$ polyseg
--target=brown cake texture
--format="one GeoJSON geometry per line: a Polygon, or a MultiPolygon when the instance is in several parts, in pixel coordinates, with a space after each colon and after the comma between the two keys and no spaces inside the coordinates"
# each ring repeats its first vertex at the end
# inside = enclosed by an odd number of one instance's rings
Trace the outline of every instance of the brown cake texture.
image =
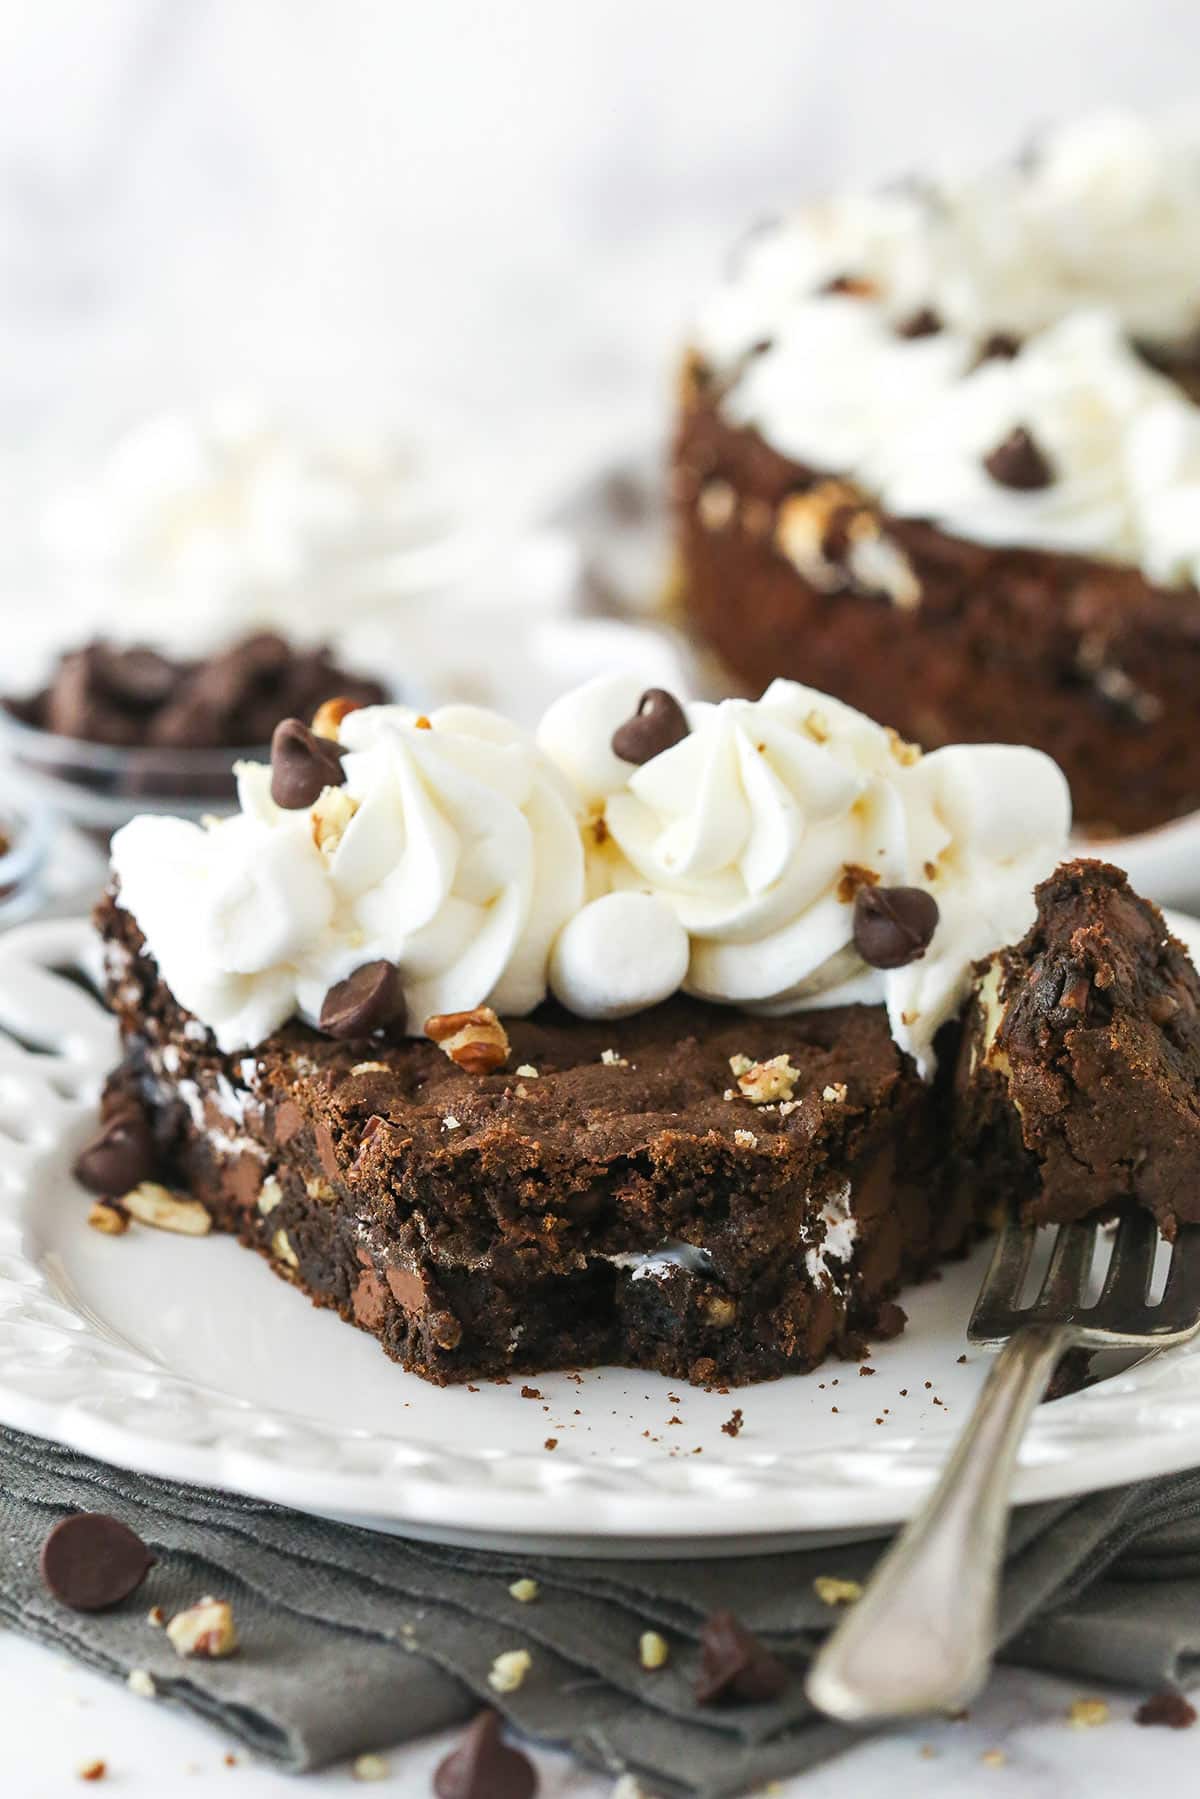
{"type": "Polygon", "coordinates": [[[929,749],[956,742],[1022,742],[1044,750],[1061,765],[1070,783],[1077,822],[1098,838],[1141,831],[1200,808],[1200,595],[1192,588],[1156,588],[1136,569],[1077,555],[968,542],[923,521],[884,516],[868,497],[829,472],[802,465],[775,450],[755,429],[732,424],[722,414],[720,381],[694,358],[687,368],[672,462],[678,597],[695,635],[744,689],[755,696],[780,675],[835,695],[929,749]]]}
{"type": "Polygon", "coordinates": [[[1100,861],[1076,860],[1062,867],[1037,890],[1038,917],[1021,943],[1000,953],[985,969],[965,1024],[956,1083],[959,1150],[969,1179],[1015,1199],[1035,1222],[1062,1222],[1135,1203],[1152,1211],[1166,1236],[1200,1217],[1200,979],[1183,945],[1172,936],[1159,910],[1133,892],[1123,872],[1100,861]]]}
{"type": "Polygon", "coordinates": [[[111,895],[99,910],[111,994],[127,1052],[106,1104],[111,1121],[133,1104],[151,1125],[160,1177],[185,1188],[283,1277],[378,1338],[389,1355],[435,1382],[611,1361],[700,1382],[739,1383],[812,1367],[829,1352],[860,1353],[865,1337],[894,1334],[904,1321],[891,1296],[968,1244],[975,1201],[946,1182],[946,1083],[927,1085],[892,1041],[883,1008],[851,1006],[770,1021],[680,997],[618,1022],[586,1022],[548,1003],[529,1018],[505,1021],[511,1049],[503,1066],[484,1074],[460,1067],[432,1040],[381,1033],[358,1042],[335,1040],[294,1021],[252,1053],[225,1055],[164,988],[133,920],[111,895]]]}

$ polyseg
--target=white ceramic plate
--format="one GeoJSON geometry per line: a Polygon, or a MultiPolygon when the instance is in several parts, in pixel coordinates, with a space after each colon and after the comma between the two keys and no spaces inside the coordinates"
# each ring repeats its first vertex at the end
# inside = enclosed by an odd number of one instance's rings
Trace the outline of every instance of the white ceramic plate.
{"type": "MultiPolygon", "coordinates": [[[[129,1468],[245,1493],[385,1529],[447,1540],[515,1544],[540,1552],[727,1554],[779,1546],[800,1536],[864,1531],[905,1518],[929,1486],[988,1366],[985,1354],[966,1348],[963,1331],[983,1265],[981,1254],[903,1298],[911,1323],[901,1338],[871,1353],[872,1376],[849,1363],[722,1396],[637,1372],[609,1369],[452,1389],[434,1389],[387,1361],[373,1340],[313,1307],[228,1238],[185,1239],[137,1227],[114,1239],[85,1228],[86,1199],[67,1173],[74,1150],[94,1125],[94,1100],[115,1055],[115,1029],[103,1009],[60,970],[87,968],[95,943],[82,922],[27,925],[0,939],[0,1420],[129,1468]],[[743,1416],[737,1436],[722,1431],[738,1406],[743,1416]]],[[[1016,1496],[1023,1501],[1079,1493],[1200,1462],[1200,1349],[1170,1352],[1038,1412],[1022,1453],[1016,1496]]],[[[1195,945],[1200,925],[1181,923],[1195,945]]]]}

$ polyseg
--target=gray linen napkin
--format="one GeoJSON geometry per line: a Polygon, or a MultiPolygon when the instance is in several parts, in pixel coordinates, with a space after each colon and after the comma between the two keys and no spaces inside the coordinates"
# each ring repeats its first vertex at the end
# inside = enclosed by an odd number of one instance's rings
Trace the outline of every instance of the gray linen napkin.
{"type": "MultiPolygon", "coordinates": [[[[691,1695],[700,1627],[709,1610],[725,1604],[799,1669],[832,1616],[812,1586],[819,1574],[863,1579],[881,1543],[724,1561],[657,1562],[550,1559],[443,1548],[386,1537],[254,1501],[125,1473],[18,1433],[0,1431],[0,1620],[118,1678],[144,1667],[166,1703],[184,1705],[286,1769],[301,1770],[444,1728],[487,1702],[500,1706],[516,1729],[612,1774],[632,1770],[651,1792],[721,1799],[807,1767],[854,1741],[854,1733],[816,1717],[804,1701],[799,1677],[776,1703],[719,1710],[698,1708],[691,1695]],[[45,1592],[36,1566],[42,1539],[58,1519],[76,1508],[111,1512],[136,1530],[159,1557],[141,1589],[112,1613],[87,1615],[69,1611],[45,1592]],[[209,1592],[232,1600],[243,1648],[227,1661],[180,1660],[146,1613],[155,1604],[169,1613],[209,1592]],[[497,1654],[528,1648],[533,1666],[518,1691],[500,1697],[486,1679],[497,1654]],[[641,1670],[636,1645],[647,1627],[668,1637],[672,1659],[658,1673],[641,1670]],[[520,1604],[507,1589],[520,1576],[539,1582],[537,1601],[520,1604]]],[[[1011,1531],[1002,1607],[1002,1638],[1007,1658],[1069,1674],[1126,1682],[1144,1691],[1187,1682],[1200,1657],[1200,1471],[1016,1513],[1011,1531]]]]}

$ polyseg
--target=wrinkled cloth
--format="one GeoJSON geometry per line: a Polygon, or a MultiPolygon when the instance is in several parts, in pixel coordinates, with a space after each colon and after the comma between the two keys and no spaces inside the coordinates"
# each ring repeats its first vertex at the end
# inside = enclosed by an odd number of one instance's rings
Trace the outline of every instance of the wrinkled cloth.
{"type": "MultiPolygon", "coordinates": [[[[249,1499],[124,1472],[16,1432],[0,1431],[0,1621],[118,1679],[138,1667],[151,1673],[161,1701],[199,1714],[282,1768],[298,1771],[435,1732],[493,1703],[517,1731],[613,1775],[631,1770],[649,1793],[723,1799],[802,1770],[856,1741],[858,1732],[816,1716],[803,1697],[802,1666],[835,1617],[813,1588],[818,1575],[864,1581],[887,1540],[728,1560],[586,1560],[449,1548],[383,1535],[249,1499]],[[78,1614],[51,1598],[37,1571],[41,1543],[58,1518],[79,1509],[111,1512],[139,1533],[158,1558],[141,1588],[121,1606],[102,1614],[78,1614]],[[726,1605],[796,1669],[784,1696],[767,1704],[701,1709],[693,1698],[699,1634],[707,1613],[726,1605]],[[159,1605],[168,1616],[208,1593],[232,1601],[242,1648],[229,1660],[181,1659],[146,1613],[159,1605]],[[494,1658],[519,1647],[531,1654],[530,1672],[515,1693],[497,1694],[487,1684],[494,1658]],[[640,1668],[637,1641],[647,1628],[666,1636],[671,1659],[655,1673],[640,1668]],[[518,1578],[538,1582],[537,1600],[523,1604],[508,1592],[518,1578]]],[[[1200,1475],[1199,1471],[1016,1512],[1011,1526],[1001,1605],[1001,1654],[1018,1663],[1149,1691],[1189,1683],[1200,1655],[1200,1475]]]]}

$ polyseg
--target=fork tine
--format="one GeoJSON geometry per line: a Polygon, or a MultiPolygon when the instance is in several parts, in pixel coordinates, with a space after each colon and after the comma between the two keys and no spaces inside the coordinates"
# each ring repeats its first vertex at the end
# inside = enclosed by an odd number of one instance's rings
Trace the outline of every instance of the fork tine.
{"type": "Polygon", "coordinates": [[[1184,1225],[1179,1227],[1171,1252],[1171,1258],[1159,1308],[1164,1320],[1177,1316],[1184,1321],[1200,1313],[1200,1225],[1184,1225]]]}
{"type": "Polygon", "coordinates": [[[1032,1315],[1042,1312],[1063,1318],[1080,1308],[1085,1297],[1087,1282],[1093,1263],[1098,1225],[1093,1221],[1084,1220],[1066,1224],[1059,1228],[1045,1277],[1032,1309],[1032,1315]]]}
{"type": "Polygon", "coordinates": [[[1032,1257],[1037,1234],[1036,1227],[1020,1224],[1015,1214],[1009,1214],[1006,1218],[997,1237],[992,1257],[977,1300],[972,1321],[986,1313],[1015,1310],[1032,1257]]]}
{"type": "Polygon", "coordinates": [[[1111,1259],[1098,1305],[1107,1310],[1110,1306],[1115,1315],[1139,1313],[1145,1306],[1159,1239],[1157,1223],[1149,1213],[1139,1208],[1124,1215],[1119,1223],[1111,1259]]]}

